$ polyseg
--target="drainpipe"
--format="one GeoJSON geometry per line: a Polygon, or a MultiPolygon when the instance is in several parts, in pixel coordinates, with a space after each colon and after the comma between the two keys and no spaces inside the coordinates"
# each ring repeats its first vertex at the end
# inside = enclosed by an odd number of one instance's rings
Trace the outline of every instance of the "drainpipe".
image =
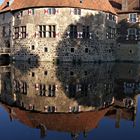
{"type": "MultiPolygon", "coordinates": [[[[10,44],[10,55],[12,56],[13,55],[13,51],[14,41],[13,42],[14,29],[15,18],[13,14],[11,13],[12,14],[11,23],[11,31],[10,44]]],[[[11,59],[13,59],[12,57],[11,59]]]]}

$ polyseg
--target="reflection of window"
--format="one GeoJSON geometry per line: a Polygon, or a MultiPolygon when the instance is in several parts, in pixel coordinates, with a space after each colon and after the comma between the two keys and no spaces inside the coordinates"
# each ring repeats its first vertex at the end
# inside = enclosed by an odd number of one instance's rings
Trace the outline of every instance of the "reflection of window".
{"type": "Polygon", "coordinates": [[[85,40],[85,38],[89,38],[89,26],[83,26],[83,32],[82,36],[85,40]]]}
{"type": "Polygon", "coordinates": [[[48,14],[52,15],[50,14],[56,14],[56,9],[54,8],[48,8],[48,14]]]}
{"type": "Polygon", "coordinates": [[[22,87],[22,88],[21,91],[22,89],[21,93],[26,94],[27,94],[27,83],[25,82],[21,83],[23,84],[22,87]]]}
{"type": "Polygon", "coordinates": [[[2,36],[5,37],[5,32],[6,34],[5,30],[5,26],[3,26],[2,32],[2,36]]]}
{"type": "Polygon", "coordinates": [[[73,53],[74,52],[74,48],[71,48],[71,52],[73,53]]]}
{"type": "Polygon", "coordinates": [[[21,26],[21,38],[26,38],[26,26],[21,26]]]}
{"type": "Polygon", "coordinates": [[[107,38],[112,39],[114,39],[116,35],[116,28],[108,27],[107,36],[107,38]]]}
{"type": "Polygon", "coordinates": [[[55,97],[56,87],[55,85],[49,85],[48,90],[48,97],[55,97]]]}
{"type": "Polygon", "coordinates": [[[39,25],[39,33],[41,38],[47,38],[45,37],[54,38],[56,37],[56,26],[54,25],[39,25]]]}
{"type": "Polygon", "coordinates": [[[79,112],[79,106],[73,106],[75,107],[71,107],[71,112],[79,112]]]}
{"type": "Polygon", "coordinates": [[[55,112],[55,106],[48,106],[48,112],[52,113],[55,112]]]}
{"type": "Polygon", "coordinates": [[[130,14],[129,15],[129,21],[132,22],[136,22],[137,20],[137,13],[132,13],[130,14]]]}
{"type": "Polygon", "coordinates": [[[19,37],[19,27],[15,27],[15,39],[18,39],[19,37]]]}
{"type": "Polygon", "coordinates": [[[75,8],[74,9],[74,14],[77,15],[81,15],[81,9],[75,8]]]}
{"type": "Polygon", "coordinates": [[[85,48],[85,53],[88,53],[89,49],[88,51],[88,48],[85,48]]]}
{"type": "Polygon", "coordinates": [[[70,25],[70,38],[77,38],[77,26],[75,25],[70,25]]]}

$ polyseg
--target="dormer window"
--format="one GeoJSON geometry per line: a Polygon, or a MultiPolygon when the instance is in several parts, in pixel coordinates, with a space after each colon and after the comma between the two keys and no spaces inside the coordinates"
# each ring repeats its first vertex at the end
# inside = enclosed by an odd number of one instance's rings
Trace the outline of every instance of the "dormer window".
{"type": "Polygon", "coordinates": [[[53,15],[56,14],[56,9],[54,8],[48,8],[48,13],[49,15],[53,15]]]}
{"type": "Polygon", "coordinates": [[[137,23],[137,13],[130,13],[129,16],[129,22],[135,23],[136,21],[137,23]]]}
{"type": "Polygon", "coordinates": [[[77,8],[74,8],[74,14],[77,15],[81,15],[81,9],[77,8]]]}

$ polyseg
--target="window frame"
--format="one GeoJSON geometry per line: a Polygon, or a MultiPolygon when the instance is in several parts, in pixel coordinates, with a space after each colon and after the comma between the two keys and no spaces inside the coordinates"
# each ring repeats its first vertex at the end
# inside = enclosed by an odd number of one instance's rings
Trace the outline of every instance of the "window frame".
{"type": "Polygon", "coordinates": [[[134,23],[138,22],[137,21],[137,17],[138,17],[137,13],[130,13],[129,16],[129,22],[134,23]]]}

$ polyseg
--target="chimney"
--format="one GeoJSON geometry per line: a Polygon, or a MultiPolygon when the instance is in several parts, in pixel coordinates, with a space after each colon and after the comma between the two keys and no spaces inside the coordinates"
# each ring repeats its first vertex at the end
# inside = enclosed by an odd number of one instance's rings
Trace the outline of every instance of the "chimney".
{"type": "Polygon", "coordinates": [[[122,11],[128,11],[128,0],[122,0],[122,11]]]}

